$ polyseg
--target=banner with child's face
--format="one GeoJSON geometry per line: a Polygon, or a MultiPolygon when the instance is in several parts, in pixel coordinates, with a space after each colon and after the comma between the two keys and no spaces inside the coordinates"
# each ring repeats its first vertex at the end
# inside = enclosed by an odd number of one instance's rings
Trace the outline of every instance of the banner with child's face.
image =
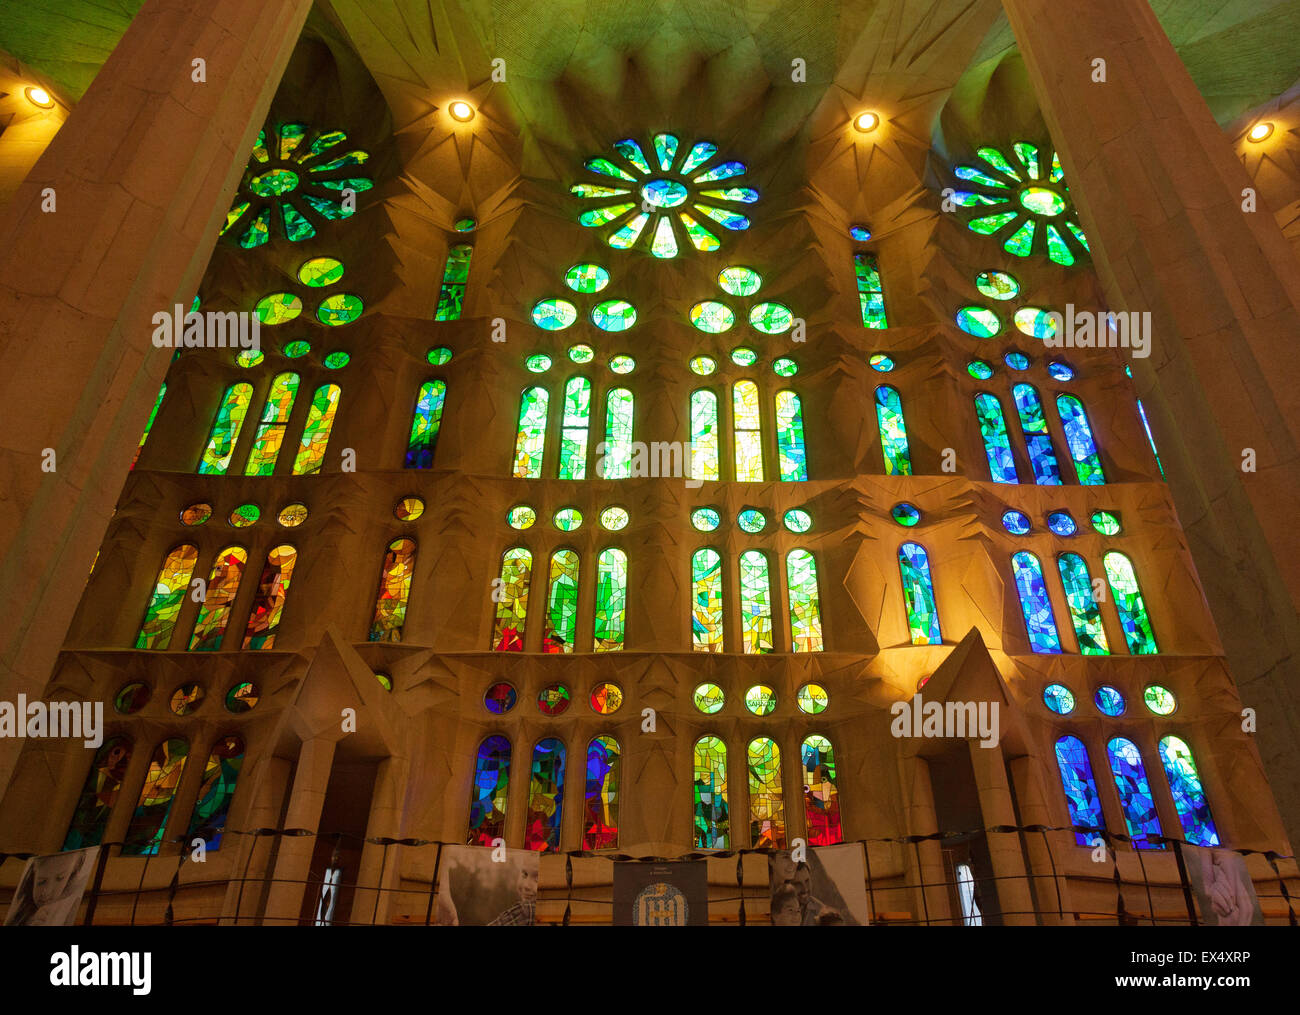
{"type": "Polygon", "coordinates": [[[454,845],[443,847],[440,861],[437,918],[438,925],[485,926],[534,925],[539,879],[539,852],[527,850],[454,845]]]}
{"type": "Polygon", "coordinates": [[[36,856],[29,859],[18,884],[4,922],[4,926],[70,926],[75,922],[82,896],[96,866],[101,847],[96,846],[50,855],[36,856]]]}
{"type": "Polygon", "coordinates": [[[776,926],[863,926],[869,924],[870,916],[865,887],[865,870],[862,849],[857,843],[807,848],[807,860],[795,861],[789,851],[779,851],[769,856],[769,881],[771,904],[771,925],[776,926]]]}

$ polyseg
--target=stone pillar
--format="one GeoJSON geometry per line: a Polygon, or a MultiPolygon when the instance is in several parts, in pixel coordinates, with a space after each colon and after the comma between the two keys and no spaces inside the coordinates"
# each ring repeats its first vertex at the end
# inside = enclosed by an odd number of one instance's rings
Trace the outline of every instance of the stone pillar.
{"type": "MultiPolygon", "coordinates": [[[[1074,924],[1070,887],[1064,868],[1065,850],[1075,845],[1074,832],[1051,832],[1045,833],[1025,832],[1024,837],[1033,879],[1033,895],[1036,900],[1040,924],[1048,926],[1074,924]],[[1063,846],[1057,850],[1058,861],[1053,861],[1051,842],[1063,846]]],[[[1036,756],[1021,756],[1008,762],[1007,766],[1013,781],[1022,822],[1026,825],[1055,827],[1043,782],[1045,768],[1036,756]]]]}
{"type": "MultiPolygon", "coordinates": [[[[285,835],[280,840],[274,870],[274,882],[269,889],[263,922],[272,926],[296,924],[299,917],[313,852],[318,840],[316,836],[299,836],[285,835]]],[[[330,778],[336,743],[318,737],[302,744],[283,827],[287,829],[299,828],[317,831],[330,778]]]]}
{"type": "Polygon", "coordinates": [[[292,765],[290,761],[267,753],[255,759],[246,777],[248,786],[255,794],[251,804],[246,805],[237,797],[232,803],[232,819],[240,819],[238,825],[231,824],[232,832],[228,839],[235,851],[222,909],[221,925],[256,923],[266,887],[262,880],[266,875],[274,849],[274,837],[251,835],[256,829],[276,827],[281,802],[289,783],[292,765]],[[233,835],[235,827],[247,834],[233,835]]]}
{"type": "MultiPolygon", "coordinates": [[[[988,832],[986,836],[993,873],[997,880],[994,887],[1004,925],[1036,925],[1034,898],[1028,881],[1018,833],[988,832]]],[[[980,799],[980,804],[986,827],[998,825],[1017,826],[1017,821],[1001,747],[983,748],[977,740],[969,740],[968,744],[972,767],[980,799]]]]}
{"type": "Polygon", "coordinates": [[[1269,209],[1243,210],[1244,192],[1252,182],[1145,0],[1094,0],[1066,5],[1056,0],[1002,0],[1092,244],[1094,261],[1112,310],[1151,313],[1151,357],[1132,360],[1133,372],[1167,470],[1170,489],[1244,702],[1259,709],[1261,754],[1293,841],[1300,841],[1300,757],[1289,749],[1300,737],[1300,716],[1294,690],[1300,680],[1300,541],[1294,538],[1291,516],[1300,497],[1300,360],[1294,355],[1295,323],[1300,317],[1300,266],[1269,209]],[[1243,450],[1256,453],[1258,472],[1242,473],[1243,450]],[[1105,82],[1093,81],[1097,59],[1105,60],[1105,82]]]}
{"type": "MultiPolygon", "coordinates": [[[[153,314],[192,300],[255,138],[310,8],[310,0],[220,0],[199,4],[181,0],[147,0],[83,97],[8,205],[0,231],[0,403],[11,407],[0,435],[0,588],[0,686],[5,696],[39,695],[50,673],[172,354],[151,344],[153,314]],[[196,59],[204,60],[204,82],[194,81],[196,59]]],[[[7,782],[19,740],[0,742],[0,780],[7,782]]]]}
{"type": "MultiPolygon", "coordinates": [[[[366,840],[362,849],[350,920],[353,925],[386,924],[394,902],[394,895],[391,890],[400,878],[400,847],[393,845],[385,846],[366,840]],[[381,894],[376,908],[376,890],[364,886],[378,886],[381,894]]],[[[404,758],[389,757],[379,763],[365,835],[367,840],[400,837],[410,763],[404,758]]]]}

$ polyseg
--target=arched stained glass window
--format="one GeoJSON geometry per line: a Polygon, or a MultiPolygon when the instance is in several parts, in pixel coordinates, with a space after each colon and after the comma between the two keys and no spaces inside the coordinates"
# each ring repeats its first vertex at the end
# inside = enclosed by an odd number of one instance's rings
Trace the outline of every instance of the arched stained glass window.
{"type": "Polygon", "coordinates": [[[482,740],[476,754],[470,809],[469,829],[467,841],[469,845],[492,846],[493,840],[504,836],[511,758],[511,744],[505,736],[493,735],[482,740]]]}
{"type": "Polygon", "coordinates": [[[742,650],[746,653],[767,653],[773,651],[773,630],[768,562],[765,554],[756,550],[749,550],[740,555],[741,619],[742,650]]]}
{"type": "Polygon", "coordinates": [[[253,385],[242,381],[227,389],[218,408],[207,444],[197,470],[199,474],[225,475],[252,398],[253,385]]]}
{"type": "Polygon", "coordinates": [[[298,554],[294,547],[286,544],[271,549],[268,554],[243,642],[243,649],[273,649],[298,554]]]}
{"type": "Polygon", "coordinates": [[[533,751],[524,844],[525,849],[540,851],[555,852],[559,847],[561,828],[566,750],[561,740],[551,737],[539,741],[533,751]]]}
{"type": "Polygon", "coordinates": [[[610,547],[601,552],[597,560],[596,603],[594,622],[594,641],[593,650],[597,652],[620,651],[624,646],[625,618],[628,582],[627,555],[623,550],[610,547]]]}
{"type": "Polygon", "coordinates": [[[421,386],[414,412],[405,460],[405,468],[423,469],[432,467],[445,402],[446,384],[442,379],[435,379],[426,382],[421,386]]]}
{"type": "Polygon", "coordinates": [[[807,843],[813,846],[832,845],[843,841],[837,780],[837,772],[834,751],[830,741],[824,736],[812,734],[803,741],[801,750],[807,843]]]}
{"type": "Polygon", "coordinates": [[[1081,654],[1090,655],[1106,655],[1110,652],[1099,607],[1093,597],[1091,579],[1086,563],[1080,555],[1073,553],[1064,553],[1057,560],[1073,625],[1081,654]]]}
{"type": "Polygon", "coordinates": [[[912,645],[928,645],[941,644],[942,640],[934,590],[927,554],[924,548],[917,543],[907,542],[899,546],[898,559],[912,645]]]}
{"type": "Polygon", "coordinates": [[[784,481],[806,481],[808,476],[803,416],[800,397],[792,391],[781,391],[776,396],[776,426],[780,479],[784,481]]]}
{"type": "Polygon", "coordinates": [[[513,477],[535,479],[541,476],[546,435],[549,395],[546,389],[536,386],[525,390],[522,396],[514,460],[513,477]]]}
{"type": "Polygon", "coordinates": [[[214,744],[208,757],[186,838],[188,842],[200,835],[205,841],[208,852],[219,848],[244,757],[245,749],[243,740],[239,736],[229,735],[220,739],[214,744]]]}
{"type": "Polygon", "coordinates": [[[698,848],[715,849],[727,849],[730,845],[726,746],[716,736],[706,736],[699,739],[694,746],[694,843],[698,848]]]}
{"type": "Polygon", "coordinates": [[[147,422],[132,460],[131,469],[134,469],[151,431],[152,426],[166,393],[166,383],[164,382],[161,386],[148,418],[147,422]]]}
{"type": "Polygon", "coordinates": [[[1056,400],[1059,413],[1079,481],[1083,485],[1104,485],[1105,479],[1096,443],[1082,401],[1070,394],[1059,394],[1056,400]]]}
{"type": "Polygon", "coordinates": [[[492,650],[523,652],[523,638],[525,630],[531,574],[532,555],[526,548],[516,547],[507,550],[503,556],[499,588],[493,591],[497,606],[491,646],[492,650]]]}
{"type": "Polygon", "coordinates": [[[1161,758],[1184,834],[1189,843],[1200,846],[1219,846],[1220,840],[1190,747],[1180,737],[1169,735],[1161,738],[1158,745],[1161,758]]]}
{"type": "Polygon", "coordinates": [[[698,390],[692,393],[690,404],[691,428],[690,474],[693,479],[705,481],[718,481],[720,477],[720,441],[718,417],[718,401],[715,393],[708,390],[698,390]]]}
{"type": "Polygon", "coordinates": [[[1131,740],[1117,736],[1107,744],[1107,753],[1118,792],[1128,831],[1135,848],[1143,849],[1164,848],[1163,844],[1151,842],[1148,836],[1161,836],[1161,826],[1139,749],[1131,740]]]}
{"type": "Polygon", "coordinates": [[[1103,556],[1103,563],[1129,650],[1133,654],[1158,654],[1158,648],[1146,606],[1131,562],[1128,557],[1117,551],[1110,551],[1103,556]]]}
{"type": "Polygon", "coordinates": [[[573,652],[575,646],[578,597],[579,557],[572,549],[560,549],[551,556],[550,564],[544,634],[543,651],[550,654],[565,654],[573,652]]]}
{"type": "Polygon", "coordinates": [[[884,329],[888,328],[883,295],[883,287],[876,257],[872,254],[863,252],[854,254],[855,273],[863,326],[869,329],[884,329]]]}
{"type": "Polygon", "coordinates": [[[1012,555],[1014,577],[1032,651],[1039,653],[1061,653],[1061,646],[1052,608],[1040,563],[1037,557],[1025,550],[1012,555]]]}
{"type": "Polygon", "coordinates": [[[157,855],[175,794],[181,779],[189,749],[188,742],[182,738],[171,738],[160,743],[153,753],[150,764],[136,807],[125,835],[121,855],[126,856],[157,855]]]}
{"type": "Polygon", "coordinates": [[[293,467],[293,475],[305,475],[318,473],[321,469],[339,404],[341,389],[338,385],[328,384],[318,387],[313,396],[293,467]]]}
{"type": "Polygon", "coordinates": [[[1062,483],[1059,467],[1048,428],[1042,404],[1037,392],[1030,384],[1018,384],[1013,387],[1013,396],[1019,415],[1036,484],[1041,485],[1058,485],[1062,483]]]}
{"type": "Polygon", "coordinates": [[[762,482],[764,477],[758,386],[753,380],[742,380],[736,382],[733,388],[733,418],[736,482],[762,482]]]}
{"type": "Polygon", "coordinates": [[[138,649],[167,649],[185,598],[198,557],[198,548],[191,544],[182,544],[169,551],[158,574],[152,595],[134,645],[138,649]]]}
{"type": "Polygon", "coordinates": [[[695,552],[692,558],[692,619],[693,647],[694,651],[717,652],[723,651],[723,622],[721,557],[714,549],[704,548],[695,552]]]}
{"type": "Polygon", "coordinates": [[[633,436],[633,417],[634,399],[630,390],[623,388],[610,389],[606,396],[606,419],[604,445],[601,454],[601,465],[598,471],[599,478],[614,479],[632,478],[633,436]]]}
{"type": "Polygon", "coordinates": [[[976,395],[975,402],[980,430],[993,482],[1009,484],[1019,483],[1007,428],[1000,401],[995,395],[985,392],[976,395]]]}
{"type": "Polygon", "coordinates": [[[794,549],[786,556],[787,585],[789,596],[791,647],[793,652],[818,652],[824,650],[816,560],[812,553],[804,549],[794,549]]]}
{"type": "Polygon", "coordinates": [[[132,753],[132,742],[124,736],[114,736],[105,740],[96,753],[84,784],[70,825],[62,847],[65,851],[98,845],[102,842],[107,823],[117,799],[132,753]]]}
{"type": "MultiPolygon", "coordinates": [[[[1086,747],[1078,737],[1067,735],[1056,740],[1055,751],[1071,824],[1101,831],[1106,826],[1096,783],[1086,747]]],[[[1096,837],[1096,833],[1075,831],[1075,838],[1078,845],[1089,846],[1096,837]]]]}
{"type": "Polygon", "coordinates": [[[912,475],[912,468],[905,421],[899,391],[888,385],[880,385],[875,390],[876,413],[886,475],[912,475]]]}
{"type": "Polygon", "coordinates": [[[370,642],[401,642],[416,557],[416,542],[408,538],[399,538],[390,543],[385,553],[374,614],[368,637],[370,642]]]}
{"type": "Polygon", "coordinates": [[[586,377],[572,377],[565,386],[564,405],[558,479],[585,480],[591,396],[591,383],[586,377]]]}
{"type": "Polygon", "coordinates": [[[766,737],[759,737],[750,742],[748,749],[748,779],[750,803],[750,830],[752,847],[758,849],[766,848],[783,849],[787,844],[782,782],[780,750],[775,741],[766,737]]]}
{"type": "Polygon", "coordinates": [[[613,849],[618,846],[618,820],[621,765],[621,750],[617,740],[608,736],[597,736],[590,743],[587,750],[583,850],[613,849]]]}
{"type": "Polygon", "coordinates": [[[278,375],[273,379],[251,450],[246,465],[245,474],[251,476],[268,476],[273,474],[278,455],[283,444],[288,421],[292,410],[300,380],[299,375],[290,371],[278,375]]]}
{"type": "Polygon", "coordinates": [[[464,296],[467,284],[472,255],[472,247],[468,244],[458,244],[451,247],[448,251],[435,319],[437,321],[460,320],[462,313],[464,296]]]}
{"type": "Polygon", "coordinates": [[[229,546],[219,551],[207,583],[206,594],[200,607],[189,644],[189,651],[214,651],[219,649],[227,628],[232,607],[238,591],[247,559],[247,551],[241,546],[229,546]]]}

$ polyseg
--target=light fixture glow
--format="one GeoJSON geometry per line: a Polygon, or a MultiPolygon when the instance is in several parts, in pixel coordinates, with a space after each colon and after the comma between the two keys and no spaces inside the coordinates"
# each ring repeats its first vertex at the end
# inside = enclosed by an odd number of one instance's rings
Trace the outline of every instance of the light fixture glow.
{"type": "Polygon", "coordinates": [[[1264,140],[1272,134],[1274,127],[1271,122],[1261,122],[1254,125],[1250,130],[1247,135],[1248,140],[1257,143],[1264,140]]]}
{"type": "Polygon", "coordinates": [[[54,100],[46,90],[38,86],[30,86],[25,89],[25,94],[28,100],[38,107],[45,108],[52,108],[55,104],[54,100]]]}
{"type": "Polygon", "coordinates": [[[856,130],[863,133],[867,133],[876,129],[880,123],[880,118],[876,113],[868,111],[858,114],[854,119],[853,124],[856,130]]]}
{"type": "Polygon", "coordinates": [[[473,118],[475,114],[474,108],[468,103],[462,100],[456,100],[451,103],[448,110],[452,118],[460,122],[467,122],[473,118]]]}

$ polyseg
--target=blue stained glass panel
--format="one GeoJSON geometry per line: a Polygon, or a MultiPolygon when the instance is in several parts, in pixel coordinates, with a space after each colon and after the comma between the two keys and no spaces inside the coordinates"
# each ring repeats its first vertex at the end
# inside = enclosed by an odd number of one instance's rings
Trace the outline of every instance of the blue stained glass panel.
{"type": "Polygon", "coordinates": [[[1180,737],[1169,735],[1159,741],[1159,751],[1185,837],[1189,843],[1200,846],[1217,846],[1221,844],[1190,747],[1180,737]]]}
{"type": "Polygon", "coordinates": [[[1015,484],[1019,482],[1001,404],[995,395],[983,391],[975,397],[977,416],[992,479],[996,483],[1015,484]]]}
{"type": "Polygon", "coordinates": [[[1061,647],[1050,600],[1039,561],[1033,554],[1022,551],[1013,555],[1012,560],[1015,582],[1020,600],[1032,651],[1039,653],[1060,653],[1061,647]]]}
{"type": "Polygon", "coordinates": [[[1156,807],[1139,750],[1133,742],[1118,736],[1107,743],[1107,754],[1120,799],[1128,832],[1136,849],[1164,849],[1164,844],[1152,842],[1148,837],[1162,835],[1156,807]]]}
{"type": "MultiPolygon", "coordinates": [[[[1063,788],[1072,825],[1100,830],[1104,828],[1104,818],[1101,803],[1086,747],[1076,736],[1064,736],[1057,740],[1055,749],[1063,788]]],[[[1095,833],[1075,831],[1077,845],[1089,846],[1096,837],[1095,833]]]]}

